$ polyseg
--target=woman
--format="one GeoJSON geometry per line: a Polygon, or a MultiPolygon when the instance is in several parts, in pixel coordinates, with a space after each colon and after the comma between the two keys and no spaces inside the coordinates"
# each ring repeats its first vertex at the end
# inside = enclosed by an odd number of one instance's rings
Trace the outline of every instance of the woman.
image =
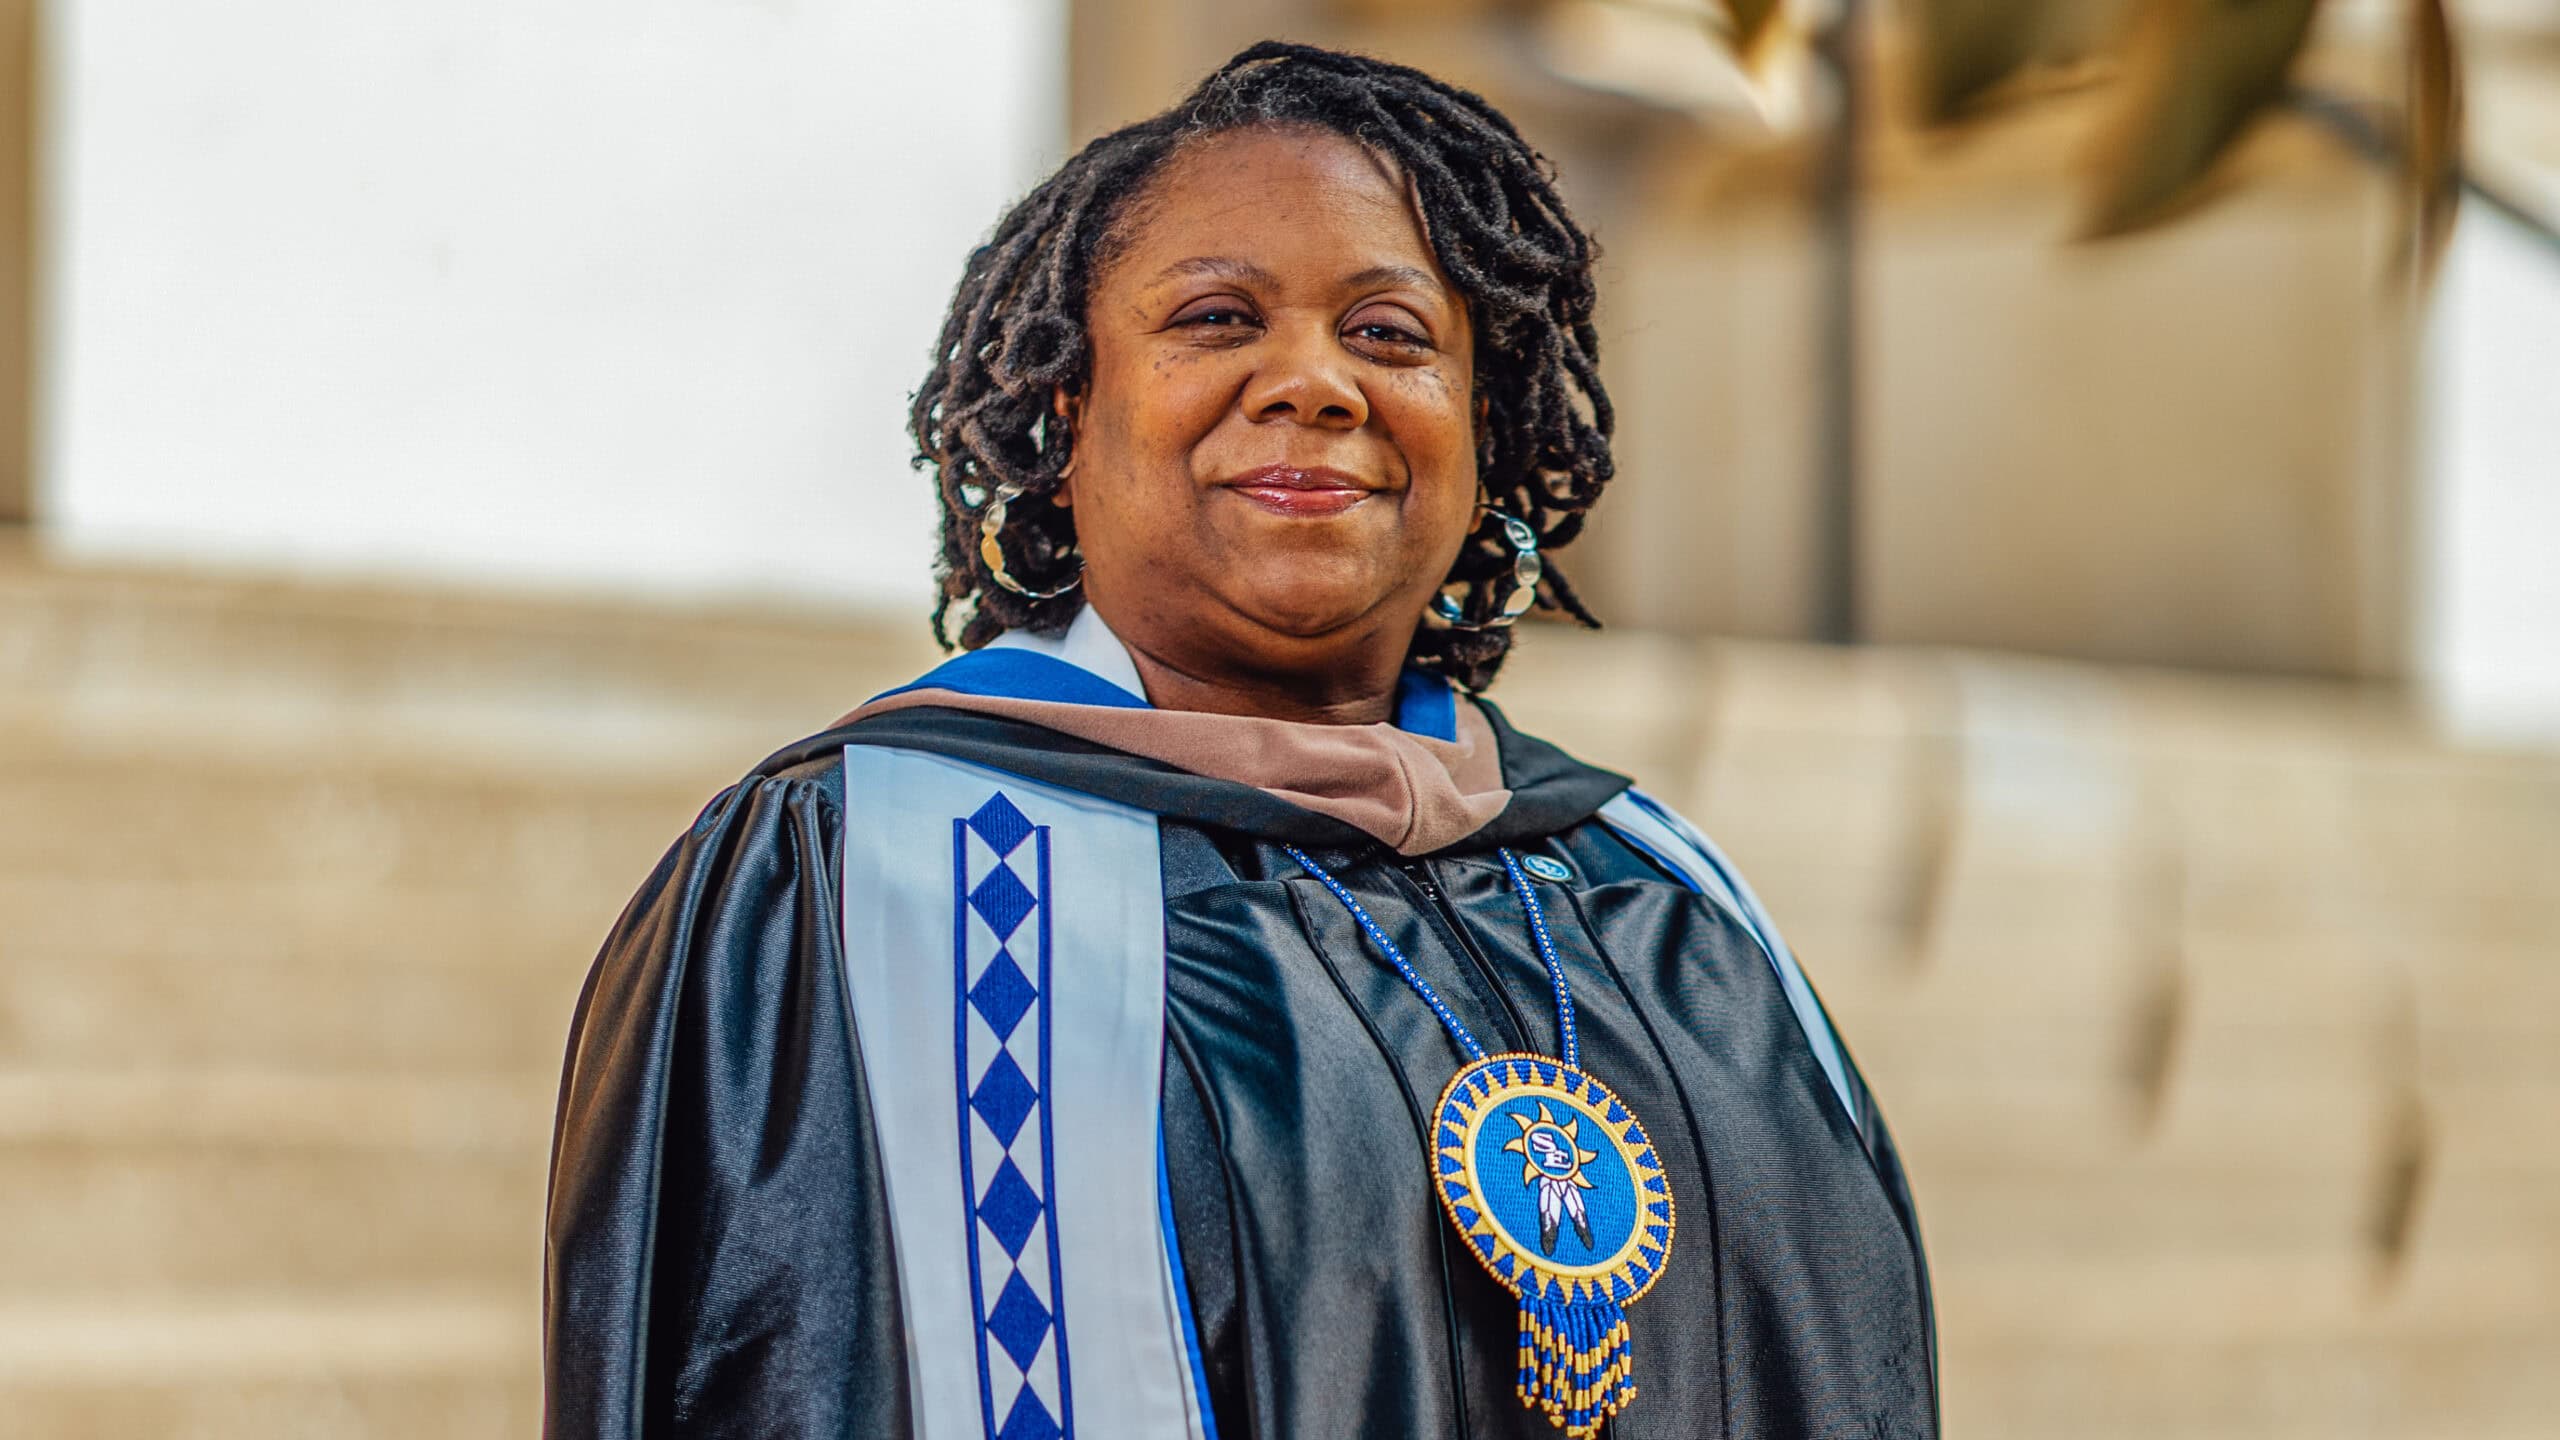
{"type": "Polygon", "coordinates": [[[1242,53],[1169,113],[1096,141],[1013,209],[969,263],[912,422],[944,501],[938,631],[968,652],[773,758],[709,807],[637,896],[598,960],[573,1028],[554,1156],[548,1252],[548,1425],[555,1436],[1156,1437],[1934,1435],[1931,1311],[1914,1214],[1885,1128],[1768,919],[1704,838],[1616,777],[1512,729],[1481,700],[1531,603],[1590,618],[1544,555],[1573,536],[1609,477],[1610,412],[1594,366],[1592,251],[1516,130],[1480,99],[1400,66],[1269,43],[1242,53]]]}

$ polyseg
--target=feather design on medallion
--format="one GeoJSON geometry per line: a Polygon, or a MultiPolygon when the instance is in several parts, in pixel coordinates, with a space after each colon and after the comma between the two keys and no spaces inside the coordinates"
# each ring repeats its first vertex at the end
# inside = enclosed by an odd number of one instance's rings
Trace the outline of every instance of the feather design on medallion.
{"type": "Polygon", "coordinates": [[[1578,1148],[1579,1117],[1559,1123],[1547,1105],[1540,1103],[1535,1120],[1519,1113],[1511,1116],[1522,1132],[1502,1149],[1524,1156],[1523,1183],[1536,1193],[1541,1252],[1552,1257],[1564,1219],[1570,1219],[1576,1235],[1586,1250],[1596,1247],[1582,1192],[1593,1187],[1581,1168],[1599,1156],[1578,1148]]]}

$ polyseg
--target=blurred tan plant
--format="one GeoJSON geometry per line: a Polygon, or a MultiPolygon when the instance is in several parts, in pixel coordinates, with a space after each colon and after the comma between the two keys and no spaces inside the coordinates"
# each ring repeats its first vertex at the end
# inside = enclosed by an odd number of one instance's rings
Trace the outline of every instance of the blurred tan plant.
{"type": "MultiPolygon", "coordinates": [[[[2085,233],[2093,237],[2123,234],[2170,218],[2204,200],[2219,164],[2252,123],[2292,95],[2292,75],[2322,9],[2322,0],[1905,0],[1915,43],[1916,84],[1924,123],[1948,124],[2005,81],[2032,68],[2108,50],[2121,67],[2118,93],[2092,144],[2085,233]]],[[[2407,0],[2403,27],[2410,72],[2397,124],[2412,251],[2425,260],[2441,249],[2459,191],[2460,112],[2457,58],[2444,0],[2407,0]]]]}
{"type": "Polygon", "coordinates": [[[2126,65],[2120,99],[2096,136],[2087,231],[2099,236],[2129,232],[2168,217],[2195,200],[2216,163],[2256,118],[2282,98],[2320,6],[2319,0],[2153,0],[2135,7],[2119,51],[2126,65]]]}
{"type": "Polygon", "coordinates": [[[2078,63],[2103,47],[2124,25],[2132,0],[1916,0],[1907,7],[1907,23],[1912,33],[1911,86],[1922,123],[1943,125],[1966,117],[1979,100],[2024,70],[2078,63]]]}
{"type": "MultiPolygon", "coordinates": [[[[2255,121],[2295,98],[2293,74],[2324,8],[2322,0],[1895,0],[1888,12],[1907,42],[1898,48],[1919,124],[1942,127],[1979,120],[1995,98],[2018,96],[2024,81],[2078,67],[2112,88],[2090,147],[2083,235],[2120,235],[2162,222],[2208,199],[2222,162],[2255,121]]],[[[1688,110],[1755,111],[1762,122],[1784,129],[1804,114],[1802,68],[1826,51],[1804,37],[1853,24],[1880,0],[1562,0],[1545,6],[1550,56],[1570,56],[1571,78],[1688,110]]],[[[2389,111],[2407,206],[2411,253],[2424,260],[2441,250],[2460,189],[2461,111],[2457,54],[2445,0],[2405,0],[2402,25],[2408,68],[2405,95],[2389,111]]]]}

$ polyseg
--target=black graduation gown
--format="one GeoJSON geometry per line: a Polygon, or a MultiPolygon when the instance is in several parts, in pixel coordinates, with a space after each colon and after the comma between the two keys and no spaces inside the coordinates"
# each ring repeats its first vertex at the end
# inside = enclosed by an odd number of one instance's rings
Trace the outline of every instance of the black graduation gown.
{"type": "Polygon", "coordinates": [[[572,1437],[880,1437],[914,1433],[880,1158],[840,974],[841,746],[869,742],[932,751],[1147,808],[1161,816],[1167,901],[1167,1031],[1163,1121],[1174,1214],[1217,1432],[1225,1440],[1556,1436],[1515,1397],[1517,1305],[1456,1239],[1431,1192],[1422,1118],[1461,1061],[1445,1031],[1346,914],[1280,847],[1299,843],[1347,885],[1488,1049],[1556,1050],[1551,990],[1493,846],[1561,859],[1574,877],[1540,891],[1578,1010],[1584,1064],[1643,1117],[1674,1190],[1680,1226],[1666,1273],[1629,1311],[1639,1395],[1602,1433],[1613,1438],[1936,1435],[1934,1327],[1918,1225],[1892,1140],[1852,1065],[1846,1115],[1752,934],[1591,817],[1626,782],[1513,730],[1489,709],[1515,799],[1485,830],[1443,853],[1404,860],[1352,828],[1249,789],[983,714],[920,708],[881,715],[786,748],[712,803],[643,885],[597,958],[572,1024],[553,1153],[546,1263],[546,1434],[572,1437]]]}

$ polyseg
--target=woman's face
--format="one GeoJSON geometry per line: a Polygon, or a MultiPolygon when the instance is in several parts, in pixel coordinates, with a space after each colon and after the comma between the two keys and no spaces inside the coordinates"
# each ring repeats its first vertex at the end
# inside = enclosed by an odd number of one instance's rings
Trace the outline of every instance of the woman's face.
{"type": "Polygon", "coordinates": [[[1072,505],[1088,600],[1140,654],[1196,679],[1233,671],[1276,677],[1382,670],[1389,685],[1421,614],[1471,528],[1476,487],[1472,336],[1464,300],[1438,266],[1402,178],[1370,151],[1328,132],[1252,131],[1211,138],[1172,160],[1133,210],[1125,246],[1097,278],[1089,299],[1091,382],[1082,396],[1061,400],[1075,427],[1074,462],[1059,503],[1072,505]]]}

